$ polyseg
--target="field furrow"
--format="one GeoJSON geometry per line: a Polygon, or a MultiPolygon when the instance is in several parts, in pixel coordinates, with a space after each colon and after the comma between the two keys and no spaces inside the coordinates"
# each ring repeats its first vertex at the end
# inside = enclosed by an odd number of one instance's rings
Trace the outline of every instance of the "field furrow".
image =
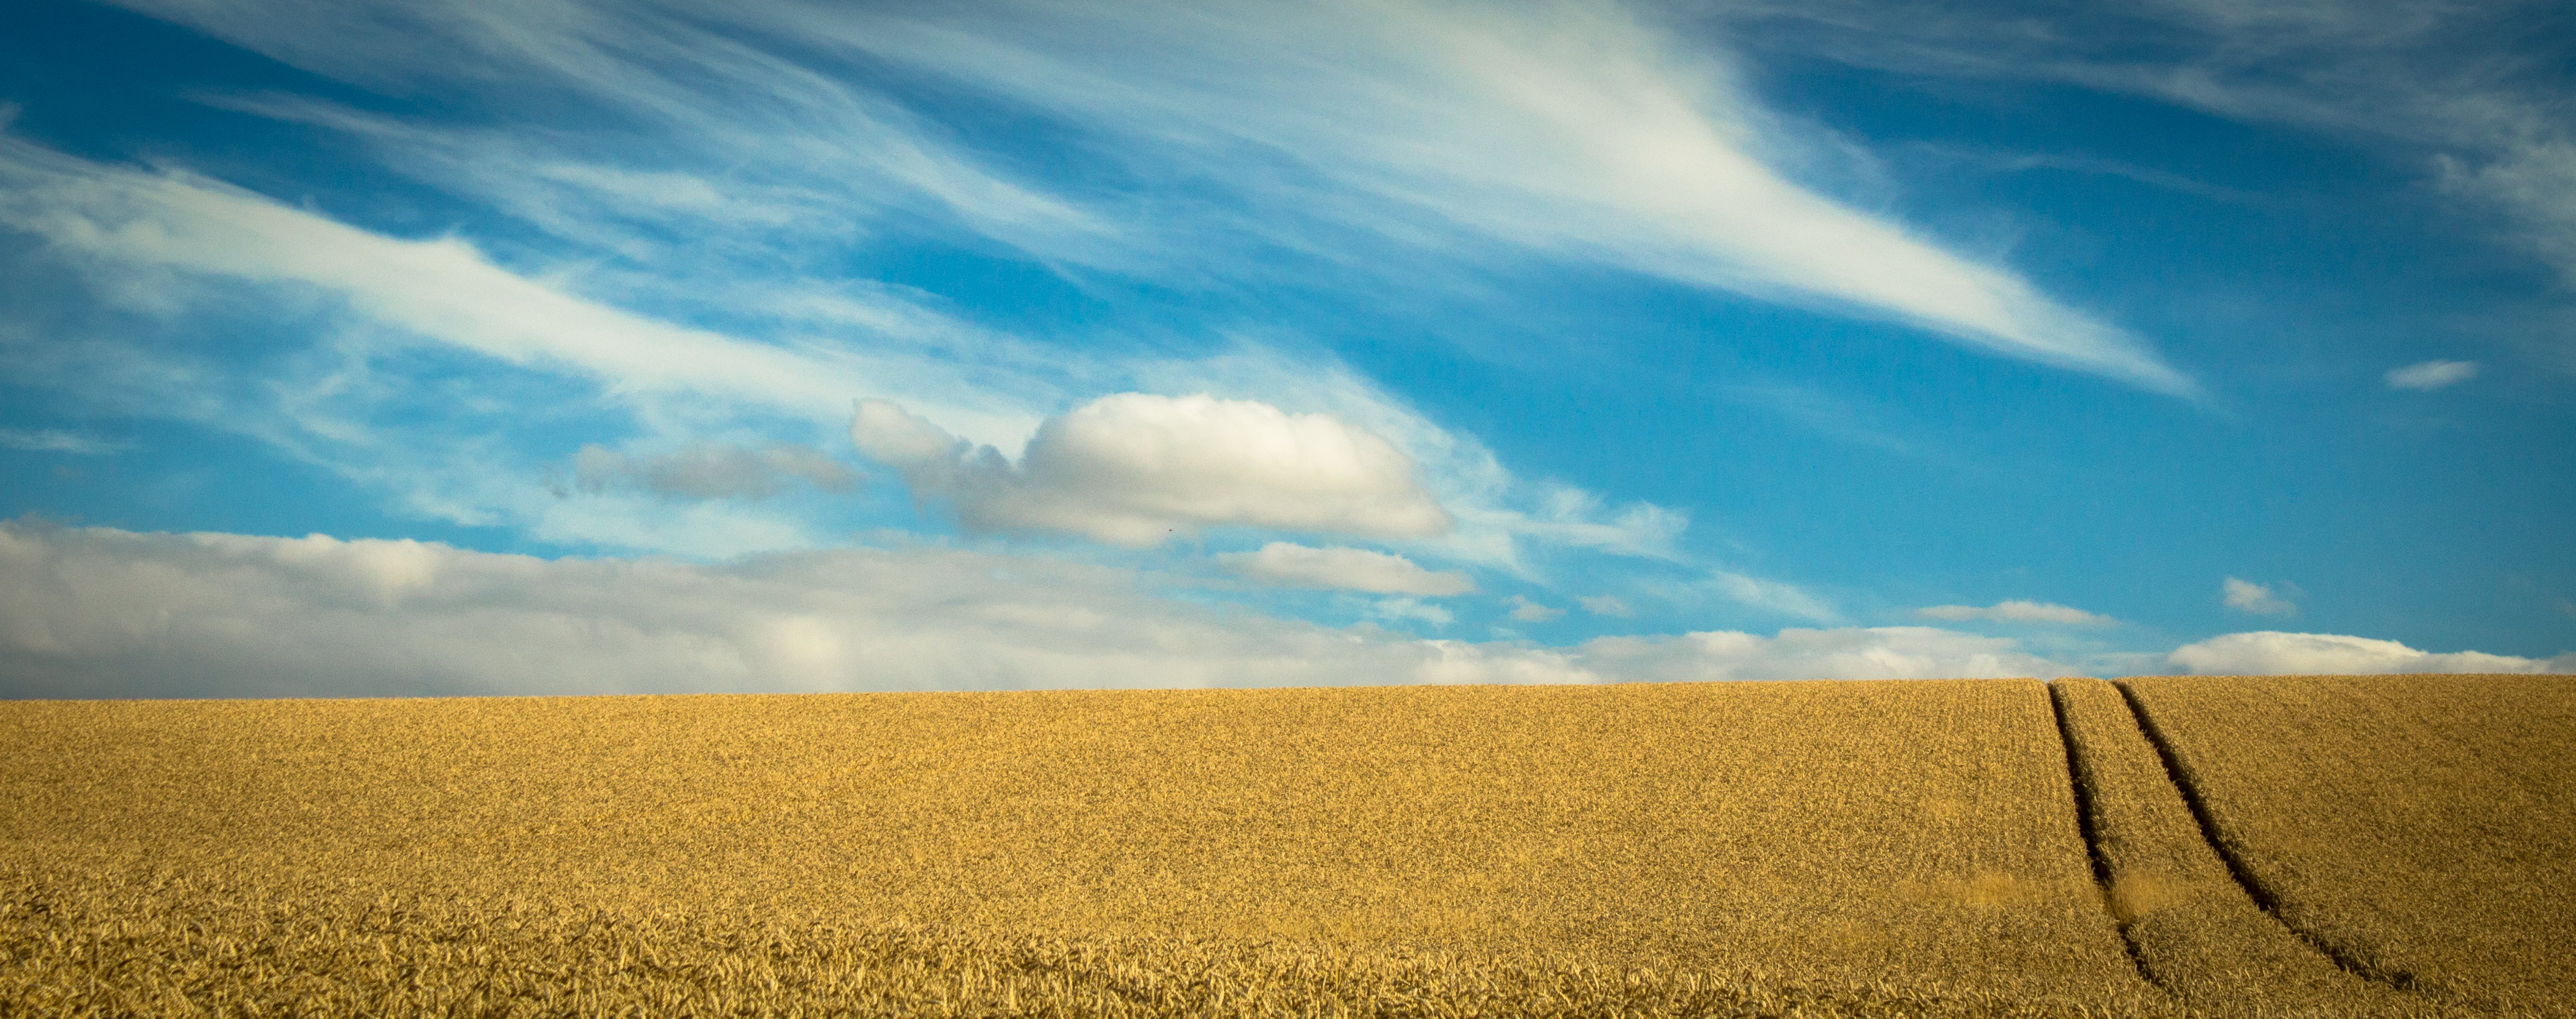
{"type": "Polygon", "coordinates": [[[2172,752],[2179,778],[2199,799],[2221,843],[2284,921],[2370,977],[2439,1001],[2515,1015],[2576,1015],[2576,823],[2576,682],[2560,676],[2370,676],[2362,677],[2169,677],[2123,680],[2149,729],[2172,752]]]}
{"type": "Polygon", "coordinates": [[[2150,980],[2189,1006],[2212,1014],[2420,1015],[2436,1013],[2435,1005],[2348,973],[2256,905],[2212,846],[2117,687],[2099,679],[2059,679],[2052,684],[2105,882],[2105,899],[2150,980]]]}

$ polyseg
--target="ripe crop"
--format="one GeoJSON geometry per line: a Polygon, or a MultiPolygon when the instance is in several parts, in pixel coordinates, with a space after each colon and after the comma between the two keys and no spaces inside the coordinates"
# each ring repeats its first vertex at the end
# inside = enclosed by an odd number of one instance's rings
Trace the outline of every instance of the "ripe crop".
{"type": "Polygon", "coordinates": [[[2257,905],[2214,850],[2118,688],[2100,679],[2061,679],[2052,683],[2101,872],[2105,902],[2137,954],[2140,967],[2185,1005],[2222,1014],[2252,1007],[2279,1012],[2302,1011],[2347,1015],[2421,1014],[2426,1004],[2342,970],[2257,905]]]}
{"type": "Polygon", "coordinates": [[[2571,1015],[2576,860],[2576,683],[2528,676],[2289,679],[2030,680],[415,700],[0,703],[0,1015],[277,1014],[1660,1016],[1733,1015],[2571,1015]]]}
{"type": "Polygon", "coordinates": [[[2395,676],[2387,677],[2198,677],[2124,680],[2154,734],[2171,748],[2181,780],[2203,803],[2222,846],[2285,921],[2356,971],[2426,998],[2512,1014],[2576,1014],[2576,780],[2576,683],[2564,676],[2395,676]]]}
{"type": "Polygon", "coordinates": [[[977,1010],[1086,1012],[1115,986],[1241,1012],[1447,1014],[1580,1013],[1632,997],[1639,1015],[1762,1012],[1788,1001],[1831,1012],[2164,1010],[2132,966],[2094,891],[2045,686],[2029,681],[454,700],[0,704],[0,859],[13,877],[1,986],[24,1001],[105,973],[139,1000],[368,1000],[391,1010],[437,1010],[478,957],[503,976],[480,992],[499,1002],[560,982],[607,1011],[705,992],[819,1009],[859,991],[977,1010]],[[101,930],[117,934],[81,953],[59,947],[101,930]]]}

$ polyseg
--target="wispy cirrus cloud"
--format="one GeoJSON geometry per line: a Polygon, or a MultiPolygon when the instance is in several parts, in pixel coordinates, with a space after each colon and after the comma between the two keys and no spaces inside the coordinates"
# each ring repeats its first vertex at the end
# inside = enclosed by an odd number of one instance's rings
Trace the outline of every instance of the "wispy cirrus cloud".
{"type": "Polygon", "coordinates": [[[1214,12],[1158,3],[1089,10],[1002,6],[966,10],[949,23],[906,18],[848,22],[800,5],[748,7],[744,17],[1002,93],[1211,177],[1243,165],[1290,167],[1286,180],[1246,199],[1329,210],[1347,225],[1455,251],[1500,240],[1544,256],[1608,262],[1675,281],[1900,320],[1993,352],[2098,374],[2151,390],[2190,395],[2197,386],[2137,338],[2047,297],[2011,271],[1954,253],[1906,228],[1843,205],[1793,183],[1767,160],[1780,155],[1779,128],[1705,48],[1686,49],[1654,19],[1615,4],[1471,11],[1432,4],[1275,6],[1214,12]]]}
{"type": "Polygon", "coordinates": [[[760,448],[700,441],[663,454],[634,454],[586,443],[573,457],[573,483],[584,491],[597,492],[614,487],[633,486],[675,499],[761,499],[776,495],[790,478],[827,492],[846,492],[858,487],[859,476],[849,468],[813,449],[785,444],[773,444],[760,448]]]}
{"type": "Polygon", "coordinates": [[[980,434],[1021,434],[1031,418],[1010,408],[1011,398],[960,385],[930,357],[889,358],[857,345],[761,343],[635,314],[504,269],[458,237],[408,241],[357,228],[183,170],[155,172],[84,160],[0,134],[0,225],[30,235],[110,284],[141,271],[318,290],[347,303],[350,312],[399,331],[394,343],[441,343],[503,364],[574,374],[628,393],[694,393],[822,420],[840,420],[853,398],[896,389],[980,434]]]}
{"type": "MultiPolygon", "coordinates": [[[[1839,616],[1803,587],[1708,565],[1681,547],[1687,513],[1511,473],[1487,449],[1322,357],[1287,357],[1238,340],[1236,352],[1082,351],[1005,334],[943,314],[935,297],[792,268],[874,232],[994,249],[1070,275],[1111,272],[1170,286],[1223,288],[1268,280],[1280,250],[1333,265],[1468,267],[1512,260],[1599,262],[1679,283],[1911,324],[1968,345],[2180,395],[2197,387],[2143,341],[2040,292],[2017,273],[1798,183],[1793,133],[1746,94],[1724,55],[1652,13],[1610,3],[1482,14],[1430,4],[1265,6],[1217,15],[1184,7],[852,9],[775,2],[683,15],[651,5],[321,5],[256,9],[190,0],[139,0],[129,5],[388,96],[546,94],[550,104],[487,103],[487,123],[432,102],[400,116],[280,95],[210,97],[233,110],[316,125],[365,141],[384,164],[534,225],[557,241],[499,259],[465,237],[394,238],[197,175],[98,164],[10,139],[0,171],[27,185],[0,217],[100,275],[162,273],[323,294],[327,382],[261,433],[341,472],[407,488],[415,510],[479,524],[512,523],[548,539],[714,556],[814,541],[824,528],[785,509],[658,503],[608,490],[552,498],[533,477],[574,451],[539,451],[457,420],[432,444],[366,406],[399,384],[370,366],[422,348],[553,381],[631,434],[602,448],[666,450],[726,429],[801,445],[847,421],[852,399],[896,400],[942,430],[1007,458],[1091,401],[1115,392],[1255,401],[1289,415],[1327,414],[1383,439],[1419,467],[1421,496],[1449,526],[1350,525],[1408,555],[1540,576],[1533,548],[1659,560],[1700,572],[1689,595],[1820,622],[1839,616]],[[969,134],[923,96],[968,94],[1034,117],[1055,173],[1025,173],[1028,140],[969,134]],[[401,464],[404,446],[455,451],[446,462],[401,464]]],[[[1313,524],[1234,514],[1206,518],[1293,530],[1313,524]]],[[[1136,516],[1111,540],[1132,544],[1151,521],[1136,516]]]]}
{"type": "Polygon", "coordinates": [[[1510,597],[1509,602],[1513,607],[1509,614],[1509,618],[1516,621],[1532,623],[1547,622],[1565,616],[1565,610],[1536,602],[1523,595],[1515,594],[1510,597]]]}
{"type": "Polygon", "coordinates": [[[1589,613],[1595,616],[1626,618],[1634,615],[1634,610],[1622,599],[1612,596],[1603,595],[1599,596],[1578,596],[1577,601],[1589,613]]]}
{"type": "Polygon", "coordinates": [[[1427,570],[1401,556],[1352,548],[1315,548],[1284,542],[1272,542],[1253,552],[1219,554],[1216,558],[1223,568],[1255,582],[1285,586],[1351,590],[1404,595],[1439,597],[1473,593],[1477,586],[1472,578],[1461,572],[1427,570]]]}
{"type": "Polygon", "coordinates": [[[44,452],[86,456],[107,455],[132,449],[131,444],[109,440],[84,433],[60,429],[30,429],[0,428],[0,447],[33,452],[44,452]]]}
{"type": "Polygon", "coordinates": [[[2480,370],[2479,363],[2472,361],[2433,360],[2392,369],[2385,374],[2385,379],[2390,388],[2423,391],[2429,391],[2449,387],[2476,377],[2480,370]]]}
{"type": "Polygon", "coordinates": [[[2063,605],[2025,600],[2006,600],[1991,606],[1945,605],[1931,606],[1915,610],[1920,618],[1957,622],[1975,620],[2089,626],[2116,625],[2117,619],[2063,605]]]}
{"type": "Polygon", "coordinates": [[[1913,324],[1956,342],[2168,393],[2192,395],[2198,386],[2139,338],[2044,294],[2006,266],[1951,250],[1914,229],[1801,187],[1779,168],[1796,147],[1700,37],[1687,46],[1660,16],[1610,2],[1479,12],[1432,3],[1234,6],[1221,12],[1169,3],[1063,7],[1000,1],[931,9],[853,8],[771,0],[678,17],[651,5],[325,5],[308,20],[189,0],[135,0],[130,4],[305,67],[379,89],[539,87],[574,91],[674,138],[656,166],[622,167],[461,128],[422,129],[292,99],[230,100],[235,107],[325,124],[420,155],[403,160],[565,234],[628,238],[602,225],[656,206],[687,217],[739,193],[791,209],[823,195],[837,213],[866,209],[871,220],[928,214],[1047,262],[1231,286],[1272,270],[1253,251],[1287,249],[1340,265],[1418,262],[1389,252],[1427,248],[1468,265],[1505,250],[1539,258],[1608,263],[1677,282],[1913,324]],[[891,70],[963,87],[1050,119],[1056,153],[1086,157],[1050,190],[1011,173],[1012,155],[982,150],[908,100],[891,70]]]}
{"type": "Polygon", "coordinates": [[[1662,579],[1640,582],[1639,590],[1671,604],[1688,607],[1705,605],[1715,602],[1737,605],[1767,616],[1826,623],[1840,622],[1844,617],[1827,597],[1799,585],[1724,568],[1706,568],[1682,579],[1662,579]]]}
{"type": "MultiPolygon", "coordinates": [[[[2289,125],[2367,146],[2412,167],[2436,188],[2485,207],[2497,238],[2522,245],[2576,286],[2576,130],[2566,112],[2576,101],[2576,86],[2563,73],[2564,8],[2532,0],[2479,0],[2404,5],[2357,0],[2175,0],[2112,6],[2008,2],[1967,6],[1897,0],[1829,0],[1825,2],[1733,4],[1725,16],[1772,48],[1799,51],[1866,66],[1942,76],[2061,81],[2110,92],[2147,97],[2245,122],[2289,125]]],[[[2576,353],[2562,342],[2556,351],[2563,363],[2576,365],[2576,353]]],[[[2548,331],[2563,338],[2563,322],[2548,331]]]]}
{"type": "MultiPolygon", "coordinates": [[[[351,131],[399,155],[390,164],[441,178],[545,226],[594,239],[606,223],[670,213],[704,221],[709,211],[760,207],[794,214],[790,226],[841,234],[909,217],[933,217],[966,232],[1060,261],[1114,246],[1117,226],[1034,183],[1020,179],[967,145],[949,128],[854,80],[848,68],[814,67],[758,42],[722,32],[707,13],[643,4],[437,2],[232,4],[193,0],[132,0],[129,8],[184,24],[303,69],[392,95],[475,95],[517,111],[534,95],[580,111],[568,121],[431,126],[398,122],[292,97],[234,98],[226,104],[351,131]],[[653,151],[650,164],[592,158],[601,149],[639,150],[653,151]]],[[[778,216],[759,216],[751,224],[781,226],[778,216]]]]}
{"type": "MultiPolygon", "coordinates": [[[[523,526],[540,539],[715,556],[816,543],[819,528],[783,512],[614,498],[564,498],[543,480],[572,449],[549,454],[523,428],[583,407],[597,433],[643,433],[642,446],[682,447],[711,433],[748,430],[794,446],[847,435],[854,401],[895,398],[973,446],[1016,453],[1061,409],[1092,395],[1141,385],[1259,403],[1284,421],[1333,417],[1383,446],[1378,461],[1419,465],[1423,476],[1381,509],[1407,517],[1352,524],[1377,537],[1424,536],[1443,557],[1525,572],[1525,545],[1673,559],[1685,516],[1645,502],[1616,507],[1580,488],[1516,478],[1476,439],[1447,430],[1341,366],[1244,345],[1216,355],[1174,359],[1150,350],[1082,351],[1037,343],[956,320],[893,287],[743,285],[762,299],[778,334],[760,339],[659,318],[502,266],[464,240],[391,238],[195,174],[96,163],[0,133],[0,228],[37,242],[32,256],[75,267],[97,296],[164,331],[178,332],[249,285],[293,298],[261,309],[273,329],[278,308],[293,309],[307,344],[280,365],[217,364],[179,347],[145,350],[122,341],[21,347],[9,352],[29,372],[77,389],[111,376],[147,390],[130,401],[146,413],[184,413],[203,423],[249,433],[355,479],[396,490],[412,512],[468,524],[523,526]],[[428,389],[457,371],[481,376],[482,401],[516,401],[518,415],[459,408],[428,389]]],[[[1081,420],[1084,451],[1154,440],[1152,420],[1081,420]]],[[[1316,523],[1255,515],[1208,518],[1295,530],[1316,523]]]]}
{"type": "Polygon", "coordinates": [[[2230,576],[2223,580],[2221,591],[2222,604],[2231,610],[2260,615],[2294,615],[2299,611],[2295,599],[2303,595],[2295,585],[2284,584],[2270,585],[2253,582],[2230,576]]]}

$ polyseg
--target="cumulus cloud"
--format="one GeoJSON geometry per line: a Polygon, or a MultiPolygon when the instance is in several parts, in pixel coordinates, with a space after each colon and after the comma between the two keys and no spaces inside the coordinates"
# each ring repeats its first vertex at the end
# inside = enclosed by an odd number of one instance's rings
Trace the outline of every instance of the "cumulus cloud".
{"type": "Polygon", "coordinates": [[[1415,463],[1386,439],[1325,414],[1290,414],[1258,401],[1127,393],[1102,398],[1043,423],[1016,464],[991,447],[975,448],[888,400],[862,401],[851,429],[859,449],[900,471],[918,496],[954,498],[962,524],[978,531],[1047,531],[1075,534],[1118,545],[1142,548],[1201,527],[1230,525],[1391,538],[1436,536],[1450,530],[1453,518],[1418,484],[1415,463]]]}
{"type": "Polygon", "coordinates": [[[1341,365],[1288,359],[1271,350],[1245,344],[1218,356],[1184,362],[1164,362],[1138,375],[1137,391],[1196,392],[1259,400],[1295,414],[1322,413],[1390,441],[1422,467],[1425,488],[1456,520],[1456,526],[1440,538],[1408,540],[1404,545],[1445,559],[1535,577],[1524,553],[1528,547],[1584,550],[1619,556],[1683,563],[1692,558],[1678,544],[1689,523],[1687,512],[1640,501],[1615,506],[1598,494],[1561,482],[1520,478],[1477,438],[1439,426],[1399,397],[1341,365]]]}
{"type": "MultiPolygon", "coordinates": [[[[411,240],[385,236],[189,172],[103,165],[0,133],[0,228],[22,231],[87,281],[102,304],[154,320],[150,332],[181,338],[223,326],[244,290],[259,294],[257,326],[311,340],[279,345],[283,361],[226,365],[185,351],[105,342],[0,348],[5,370],[107,403],[244,434],[390,495],[406,513],[476,526],[524,526],[544,539],[697,555],[743,552],[741,520],[698,528],[647,499],[609,505],[552,499],[536,481],[547,465],[525,450],[561,440],[521,429],[547,415],[488,413],[505,402],[554,408],[577,403],[633,418],[609,427],[673,442],[712,430],[810,442],[811,429],[846,429],[852,400],[900,395],[907,412],[938,422],[939,435],[1019,456],[1050,408],[1119,388],[1213,393],[1270,405],[1297,422],[1319,413],[1388,443],[1425,470],[1423,500],[1458,523],[1435,541],[1444,557],[1521,571],[1524,542],[1674,560],[1685,515],[1643,502],[1614,507],[1580,488],[1519,479],[1477,440],[1443,428],[1331,359],[1291,358],[1247,341],[1210,357],[1178,360],[1060,349],[968,325],[931,307],[928,296],[885,285],[689,278],[625,283],[665,306],[715,293],[705,317],[731,321],[753,305],[788,334],[764,338],[678,324],[575,292],[578,272],[539,279],[504,268],[462,239],[411,240]],[[463,414],[415,370],[424,361],[474,381],[485,407],[463,414]]],[[[817,529],[801,521],[764,520],[760,548],[800,544],[817,529]]],[[[1436,515],[1411,522],[1359,521],[1371,536],[1408,532],[1436,515]]]]}
{"type": "Polygon", "coordinates": [[[730,444],[694,442],[677,451],[656,456],[629,454],[586,443],[574,457],[574,483],[584,491],[597,492],[627,484],[673,499],[763,499],[777,494],[788,479],[800,479],[820,490],[845,493],[858,487],[858,476],[846,466],[810,448],[789,444],[774,444],[758,449],[730,444]]]}
{"type": "Polygon", "coordinates": [[[2390,388],[2425,391],[2444,388],[2476,377],[2481,369],[2477,362],[2463,361],[2431,360],[2391,370],[2384,376],[2390,388]]]}
{"type": "Polygon", "coordinates": [[[1577,601],[1590,614],[1598,616],[1626,618],[1634,615],[1633,609],[1620,598],[1604,595],[1602,596],[1578,596],[1577,601]]]}
{"type": "Polygon", "coordinates": [[[1514,606],[1509,614],[1510,618],[1524,622],[1546,622],[1565,615],[1565,610],[1551,607],[1535,602],[1523,595],[1514,594],[1508,602],[1514,606]]]}
{"type": "Polygon", "coordinates": [[[2117,621],[2109,617],[2062,605],[2024,600],[2007,600],[1988,607],[1957,605],[1928,606],[1917,610],[1915,614],[1922,618],[1958,622],[1976,620],[2092,626],[2115,625],[2117,621]]]}
{"type": "Polygon", "coordinates": [[[1447,596],[1471,593],[1477,589],[1474,581],[1462,572],[1427,570],[1400,556],[1352,548],[1313,548],[1285,542],[1272,542],[1255,552],[1219,554],[1217,561],[1236,574],[1262,583],[1280,586],[1355,590],[1398,595],[1447,596]]]}
{"type": "Polygon", "coordinates": [[[2295,585],[2282,584],[2278,592],[2271,586],[2251,582],[2230,576],[2224,579],[2222,586],[2222,602],[2229,609],[2259,615],[2283,615],[2294,614],[2299,610],[2293,599],[2300,594],[2295,585]]]}
{"type": "Polygon", "coordinates": [[[2563,654],[2547,660],[2473,652],[2427,653],[2397,642],[2352,636],[2265,631],[2224,635],[2178,648],[2167,656],[2171,666],[2191,673],[2214,675],[2331,675],[2421,673],[2576,673],[2576,654],[2563,654]]]}
{"type": "Polygon", "coordinates": [[[1674,637],[1615,637],[1595,639],[1580,646],[1574,659],[1593,670],[1634,680],[1657,681],[1749,680],[1824,677],[1867,679],[2022,676],[2045,678],[2082,672],[2021,650],[2016,641],[1924,627],[1885,627],[1881,628],[1785,629],[1772,638],[1732,631],[1700,632],[1674,637]]]}

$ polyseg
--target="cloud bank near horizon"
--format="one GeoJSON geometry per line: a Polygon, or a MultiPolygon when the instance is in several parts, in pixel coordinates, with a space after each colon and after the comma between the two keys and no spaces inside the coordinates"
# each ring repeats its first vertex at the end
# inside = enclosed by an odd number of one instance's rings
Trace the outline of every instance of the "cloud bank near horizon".
{"type": "Polygon", "coordinates": [[[2431,653],[2417,650],[2399,642],[2341,635],[2264,631],[2225,635],[2190,644],[2171,652],[2167,660],[2182,671],[2203,675],[2475,673],[2576,673],[2576,652],[2540,659],[2475,652],[2431,653]]]}
{"type": "MultiPolygon", "coordinates": [[[[760,556],[715,566],[648,560],[558,560],[468,551],[429,542],[149,533],[0,522],[0,696],[17,698],[378,696],[1821,679],[1878,679],[2084,675],[2084,670],[2031,653],[2014,640],[1922,627],[1787,629],[1769,637],[1732,631],[1596,639],[1569,647],[1417,639],[1366,625],[1338,629],[1180,600],[1155,590],[1180,579],[1054,559],[929,548],[848,550],[760,556]]],[[[2216,638],[2175,651],[2172,661],[2193,671],[2573,671],[2576,654],[2545,661],[2479,654],[2427,655],[2391,641],[2263,632],[2216,638]]]]}

